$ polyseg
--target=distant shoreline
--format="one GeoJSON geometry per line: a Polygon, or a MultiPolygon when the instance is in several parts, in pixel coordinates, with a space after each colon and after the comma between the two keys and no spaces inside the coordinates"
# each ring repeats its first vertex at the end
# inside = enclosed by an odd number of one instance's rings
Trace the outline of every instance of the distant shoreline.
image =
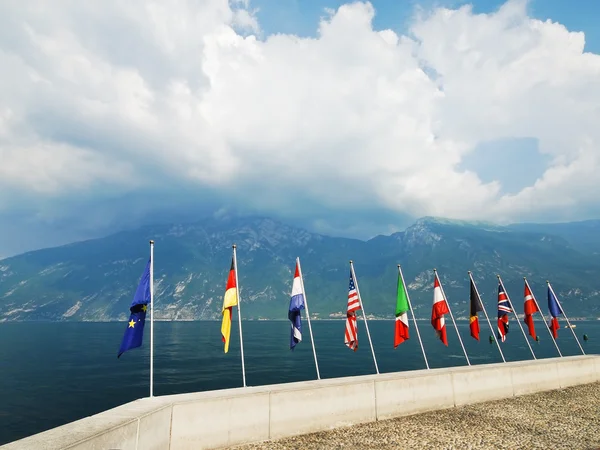
{"type": "MultiPolygon", "coordinates": [[[[110,320],[9,320],[0,321],[0,325],[11,323],[122,323],[127,319],[112,319],[110,320]]],[[[221,322],[221,319],[179,319],[175,320],[165,319],[155,319],[154,322],[221,322]]],[[[283,319],[243,318],[243,322],[289,322],[289,319],[283,319]]],[[[600,321],[600,317],[587,317],[581,318],[569,318],[569,322],[591,322],[600,321]]],[[[323,322],[336,321],[345,321],[345,318],[328,318],[324,319],[318,318],[311,318],[311,321],[323,322]]],[[[394,318],[370,318],[369,316],[368,321],[394,321],[394,318]]],[[[469,318],[455,318],[456,322],[469,322],[469,318]]],[[[417,322],[424,322],[429,323],[431,319],[423,319],[417,318],[417,322]]],[[[566,329],[566,323],[561,324],[560,329],[566,329]]],[[[360,316],[357,320],[364,321],[360,316]]],[[[535,323],[537,324],[541,322],[536,320],[535,323]]]]}

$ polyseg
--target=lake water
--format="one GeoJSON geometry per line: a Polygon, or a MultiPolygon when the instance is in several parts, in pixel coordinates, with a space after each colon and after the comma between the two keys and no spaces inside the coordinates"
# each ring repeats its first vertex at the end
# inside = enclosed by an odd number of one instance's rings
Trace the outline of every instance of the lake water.
{"type": "MultiPolygon", "coordinates": [[[[148,395],[149,379],[149,323],[146,328],[143,347],[125,353],[119,360],[116,356],[124,331],[124,323],[0,323],[0,444],[8,442],[79,419],[148,395]]],[[[224,355],[220,334],[220,322],[156,322],[155,327],[155,395],[161,395],[240,387],[242,383],[237,321],[233,323],[230,351],[224,355]]],[[[305,339],[293,352],[289,350],[289,321],[244,321],[243,330],[247,385],[252,386],[316,379],[316,375],[307,325],[303,322],[305,339]]],[[[318,359],[322,378],[371,374],[375,371],[364,324],[359,320],[359,349],[355,354],[344,345],[344,321],[313,321],[313,329],[318,359]]],[[[394,350],[393,345],[394,322],[390,320],[368,322],[380,372],[393,372],[426,368],[411,321],[411,339],[394,350]]],[[[436,339],[428,321],[417,321],[431,368],[467,365],[451,322],[448,331],[449,348],[436,339]]],[[[482,322],[481,342],[469,337],[468,322],[459,322],[458,327],[473,365],[501,361],[496,345],[487,341],[490,334],[482,322]]],[[[531,354],[515,321],[511,319],[510,334],[502,347],[507,361],[531,359],[531,354]]],[[[575,330],[586,352],[600,354],[600,321],[579,322],[575,330]],[[591,338],[586,343],[582,339],[584,332],[591,338]]],[[[531,342],[537,357],[544,358],[557,356],[556,350],[541,321],[535,323],[541,342],[531,342]]],[[[558,342],[564,355],[575,355],[580,353],[570,330],[560,329],[558,342]]]]}

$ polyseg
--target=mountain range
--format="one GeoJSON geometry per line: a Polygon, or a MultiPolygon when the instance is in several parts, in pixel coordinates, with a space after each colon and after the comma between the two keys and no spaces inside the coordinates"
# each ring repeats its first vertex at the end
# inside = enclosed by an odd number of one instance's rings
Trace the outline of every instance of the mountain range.
{"type": "Polygon", "coordinates": [[[547,314],[546,279],[550,280],[570,318],[600,318],[600,236],[600,220],[555,224],[517,224],[506,226],[426,217],[418,220],[404,231],[367,240],[331,237],[313,233],[268,218],[247,217],[243,218],[208,218],[193,224],[155,225],[54,248],[32,251],[0,261],[0,321],[103,321],[126,320],[130,303],[149,255],[149,240],[154,239],[155,317],[159,320],[207,320],[220,318],[222,301],[234,243],[237,248],[242,315],[244,319],[286,319],[295,259],[300,256],[311,317],[322,319],[345,317],[349,276],[349,260],[353,259],[363,304],[369,318],[393,318],[397,278],[397,264],[401,264],[417,319],[430,318],[433,292],[433,267],[437,269],[455,318],[468,318],[469,283],[467,271],[472,271],[490,318],[496,315],[497,293],[497,274],[501,275],[515,309],[522,314],[523,276],[527,277],[542,308],[547,314]]]}

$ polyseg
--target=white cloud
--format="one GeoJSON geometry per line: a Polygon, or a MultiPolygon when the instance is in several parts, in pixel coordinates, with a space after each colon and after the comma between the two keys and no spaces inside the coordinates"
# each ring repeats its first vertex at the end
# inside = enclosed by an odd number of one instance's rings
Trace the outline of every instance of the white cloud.
{"type": "Polygon", "coordinates": [[[454,10],[440,8],[416,17],[407,36],[371,27],[375,9],[368,3],[345,4],[320,22],[316,39],[282,34],[264,37],[250,2],[218,0],[163,2],[141,1],[96,3],[62,0],[59,5],[42,2],[6,2],[0,12],[0,138],[0,208],[15,191],[67,197],[74,188],[94,199],[102,185],[125,192],[149,185],[174,182],[220,189],[246,206],[268,213],[305,209],[310,202],[335,210],[355,209],[357,221],[362,210],[382,209],[417,216],[426,214],[497,220],[529,220],[556,210],[571,219],[584,217],[589,208],[598,206],[600,151],[600,55],[583,53],[584,35],[554,23],[529,18],[525,1],[512,0],[493,14],[476,14],[467,6],[454,10]],[[476,174],[459,170],[461,159],[481,142],[512,137],[534,137],[553,161],[543,177],[515,195],[503,195],[498,182],[482,183],[476,174]],[[306,205],[291,204],[300,192],[306,205]]]}

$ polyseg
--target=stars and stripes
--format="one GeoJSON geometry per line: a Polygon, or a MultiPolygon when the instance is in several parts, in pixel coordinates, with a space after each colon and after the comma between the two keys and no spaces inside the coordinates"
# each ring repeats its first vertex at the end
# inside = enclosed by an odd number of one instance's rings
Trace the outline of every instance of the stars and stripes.
{"type": "Polygon", "coordinates": [[[358,346],[357,324],[356,311],[361,310],[360,302],[354,279],[351,271],[350,273],[349,286],[347,310],[347,314],[345,336],[345,345],[356,352],[358,346]]]}
{"type": "Polygon", "coordinates": [[[500,342],[505,342],[507,334],[509,330],[509,319],[508,314],[513,311],[509,301],[506,293],[501,283],[499,283],[498,290],[498,338],[502,341],[500,342]]]}

